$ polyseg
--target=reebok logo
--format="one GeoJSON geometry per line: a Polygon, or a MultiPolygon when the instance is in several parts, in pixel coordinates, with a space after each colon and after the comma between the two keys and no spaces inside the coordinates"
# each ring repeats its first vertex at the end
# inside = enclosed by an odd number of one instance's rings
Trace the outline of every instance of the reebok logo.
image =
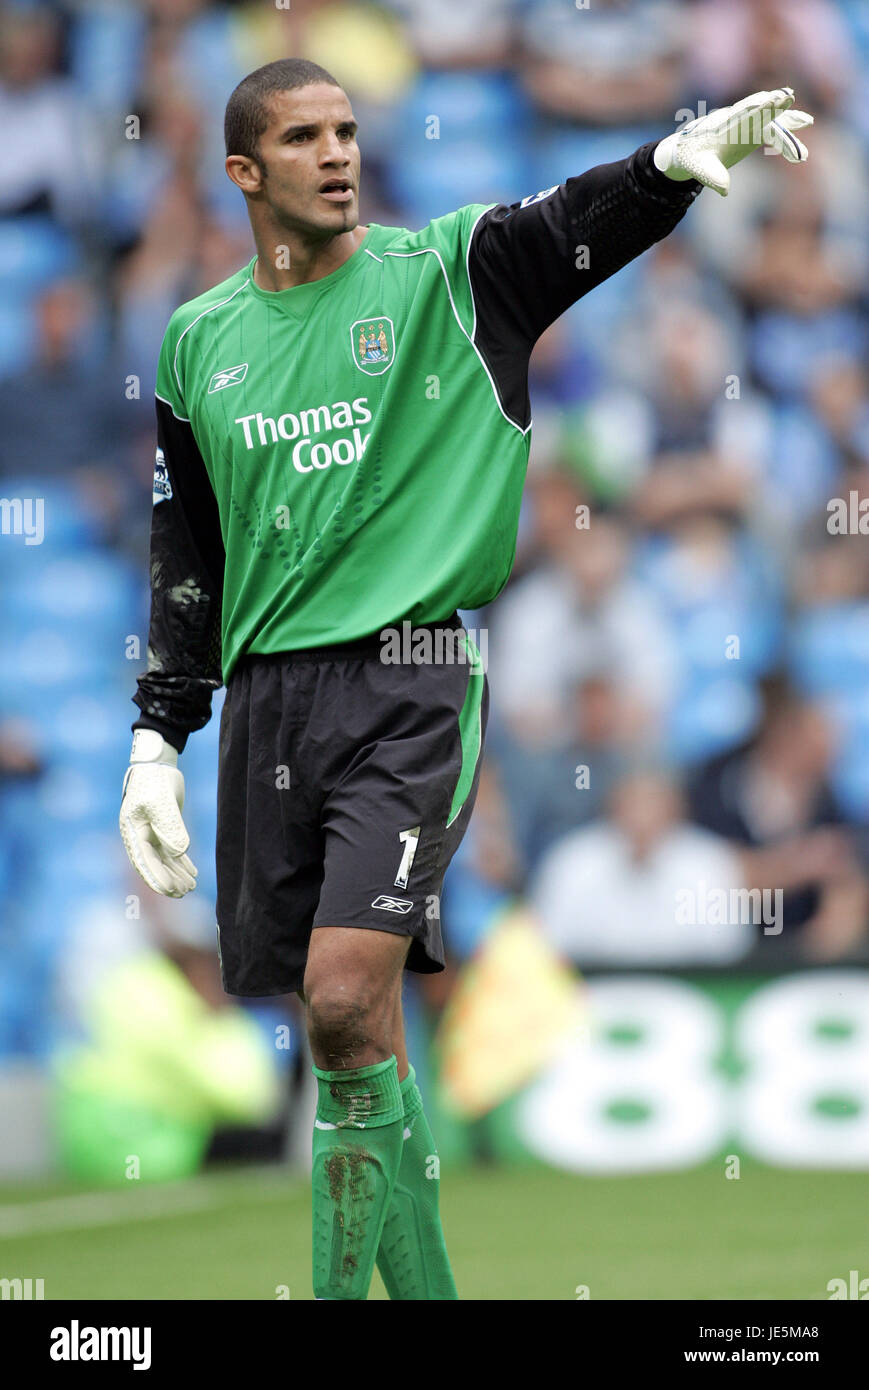
{"type": "Polygon", "coordinates": [[[387,895],[380,895],[370,904],[374,908],[404,914],[408,913],[413,906],[412,900],[401,899],[387,895]]]}
{"type": "Polygon", "coordinates": [[[243,381],[247,373],[249,363],[244,363],[233,367],[220,370],[212,376],[208,389],[209,394],[213,393],[239,383],[243,381]]]}

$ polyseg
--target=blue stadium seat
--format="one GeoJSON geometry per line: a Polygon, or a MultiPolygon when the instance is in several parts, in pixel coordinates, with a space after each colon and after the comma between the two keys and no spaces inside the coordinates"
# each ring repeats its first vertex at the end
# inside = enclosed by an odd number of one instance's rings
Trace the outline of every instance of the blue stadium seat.
{"type": "Polygon", "coordinates": [[[126,114],[130,94],[138,86],[146,24],[143,12],[123,6],[78,6],[75,23],[69,28],[68,57],[71,78],[91,110],[113,116],[120,112],[126,114]]]}
{"type": "Polygon", "coordinates": [[[61,481],[25,475],[10,475],[0,480],[0,497],[29,503],[27,507],[22,507],[20,518],[10,515],[9,526],[39,525],[43,537],[32,536],[32,544],[24,534],[6,533],[0,546],[0,576],[5,584],[11,576],[24,584],[37,585],[52,558],[80,553],[84,548],[98,546],[100,535],[100,520],[87,506],[85,501],[77,490],[61,481]]]}
{"type": "Polygon", "coordinates": [[[75,898],[89,897],[115,891],[121,901],[132,871],[129,866],[116,826],[102,825],[95,829],[77,830],[53,822],[46,830],[43,861],[39,870],[36,895],[42,902],[50,904],[52,911],[69,915],[71,904],[75,898]]]}
{"type": "Polygon", "coordinates": [[[736,746],[752,733],[760,716],[760,700],[755,685],[741,675],[722,675],[696,679],[682,691],[670,714],[668,736],[668,753],[679,766],[696,764],[736,746]]]}
{"type": "Polygon", "coordinates": [[[105,550],[76,550],[62,555],[42,554],[42,563],[31,573],[12,573],[4,582],[5,597],[3,626],[17,614],[24,614],[27,624],[60,622],[76,625],[93,634],[97,640],[115,630],[119,640],[118,654],[124,655],[120,642],[137,611],[138,578],[126,562],[105,550]]]}
{"type": "Polygon", "coordinates": [[[62,833],[86,829],[100,830],[116,822],[120,802],[122,778],[114,768],[107,769],[94,760],[89,759],[79,764],[58,762],[48,768],[40,783],[39,796],[40,824],[44,826],[57,825],[62,833]]]}
{"type": "MultiPolygon", "coordinates": [[[[24,368],[32,361],[36,346],[36,337],[33,317],[29,303],[5,299],[0,305],[0,378],[10,375],[24,368]]],[[[9,493],[4,490],[3,495],[8,497],[9,493]]]]}
{"type": "Polygon", "coordinates": [[[522,118],[522,102],[511,80],[499,75],[448,73],[424,73],[395,115],[395,138],[387,172],[392,196],[408,210],[408,222],[418,226],[467,204],[516,201],[530,191],[522,118]],[[430,118],[436,114],[440,122],[438,139],[425,137],[430,118]]]}
{"type": "Polygon", "coordinates": [[[814,695],[863,690],[869,683],[869,601],[855,601],[808,610],[797,617],[793,627],[789,646],[791,667],[794,678],[803,689],[814,695]]]}
{"type": "Polygon", "coordinates": [[[3,302],[29,302],[33,294],[52,282],[76,269],[78,258],[73,242],[60,225],[48,216],[27,215],[0,219],[0,290],[3,302]]]}
{"type": "Polygon", "coordinates": [[[433,112],[441,115],[441,137],[450,138],[455,132],[465,136],[475,134],[481,143],[489,136],[501,135],[501,139],[526,128],[527,102],[512,76],[501,73],[446,71],[428,71],[422,73],[403,101],[394,121],[400,139],[424,137],[425,122],[433,112]]]}
{"type": "Polygon", "coordinates": [[[863,824],[869,824],[869,681],[863,681],[849,689],[845,689],[825,702],[833,717],[839,736],[832,772],[833,789],[841,810],[846,817],[863,824]]]}
{"type": "Polygon", "coordinates": [[[19,714],[29,714],[37,720],[54,718],[58,697],[67,691],[79,689],[99,690],[117,677],[118,662],[116,653],[106,646],[90,644],[83,648],[74,635],[58,628],[38,627],[16,639],[0,632],[0,708],[19,714]]]}
{"type": "Polygon", "coordinates": [[[620,127],[612,129],[591,130],[564,124],[554,124],[540,128],[534,142],[534,174],[540,188],[563,182],[566,178],[579,175],[598,165],[613,162],[627,157],[642,144],[660,137],[660,129],[641,127],[620,127]]]}

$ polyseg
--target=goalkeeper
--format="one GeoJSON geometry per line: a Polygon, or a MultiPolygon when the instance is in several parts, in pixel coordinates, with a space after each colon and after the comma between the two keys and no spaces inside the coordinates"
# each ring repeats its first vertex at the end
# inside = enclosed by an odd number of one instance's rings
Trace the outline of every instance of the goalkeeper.
{"type": "Polygon", "coordinates": [[[286,59],[253,71],[234,91],[225,110],[226,171],[245,197],[257,252],[248,266],[173,313],[159,359],[148,666],[134,699],[139,709],[119,821],[130,860],[154,891],[180,897],[196,885],[182,818],[184,785],[177,763],[189,734],[207,724],[213,691],[225,682],[218,775],[218,938],[224,987],[231,995],[301,994],[318,1085],[312,1172],[314,1292],[322,1300],[366,1299],[375,1261],[394,1299],[452,1299],[457,1296],[438,1217],[438,1158],[406,1052],[401,1011],[401,973],[444,968],[438,904],[444,872],[465,832],[476,797],[488,712],[488,682],[479,654],[457,613],[493,601],[510,576],[529,445],[528,361],[537,338],[568,307],[672,230],[705,184],[726,195],[732,165],[762,145],[797,163],[807,156],[794,132],[812,119],[793,110],[790,89],[764,92],[512,206],[466,206],[417,232],[358,221],[360,157],[350,100],[328,72],[304,60],[286,59]],[[396,636],[407,621],[416,659],[395,660],[396,636]]]}

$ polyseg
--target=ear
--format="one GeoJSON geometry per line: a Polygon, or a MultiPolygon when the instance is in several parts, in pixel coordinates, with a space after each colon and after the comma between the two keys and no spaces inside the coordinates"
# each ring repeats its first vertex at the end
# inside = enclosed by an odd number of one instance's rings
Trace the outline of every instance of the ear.
{"type": "Polygon", "coordinates": [[[225,161],[225,170],[231,181],[236,184],[245,195],[250,195],[261,191],[263,184],[263,173],[260,165],[255,161],[245,156],[228,156],[225,161]]]}

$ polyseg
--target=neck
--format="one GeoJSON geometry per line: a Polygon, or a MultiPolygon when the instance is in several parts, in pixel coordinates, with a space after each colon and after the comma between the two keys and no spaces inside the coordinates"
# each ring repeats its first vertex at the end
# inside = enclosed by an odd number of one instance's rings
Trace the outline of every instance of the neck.
{"type": "Polygon", "coordinates": [[[334,272],[352,256],[366,235],[369,227],[357,227],[353,230],[336,234],[326,239],[312,242],[291,234],[284,229],[271,229],[265,234],[255,234],[257,258],[252,276],[257,286],[265,290],[275,292],[319,280],[334,272]]]}

